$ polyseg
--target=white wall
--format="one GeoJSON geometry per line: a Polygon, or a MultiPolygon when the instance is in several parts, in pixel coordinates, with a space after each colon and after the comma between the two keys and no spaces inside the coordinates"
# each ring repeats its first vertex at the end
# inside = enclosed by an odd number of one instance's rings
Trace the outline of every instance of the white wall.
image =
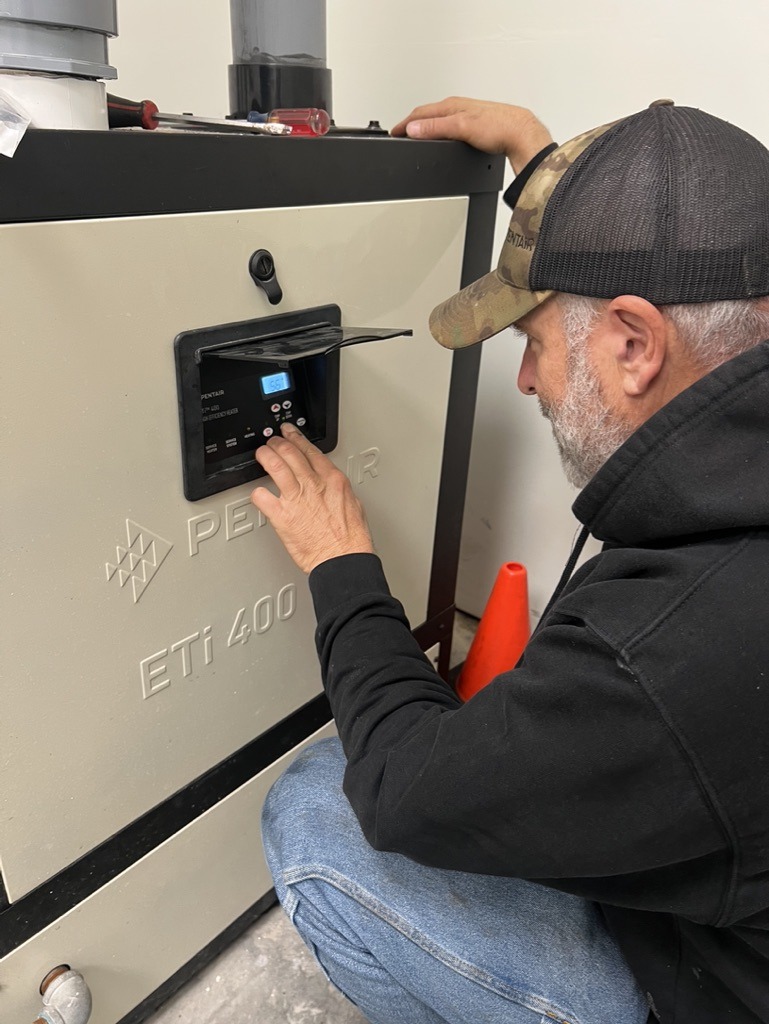
{"type": "Polygon", "coordinates": [[[117,68],[118,80],[107,83],[108,91],[132,99],[152,99],[160,110],[173,113],[192,112],[198,115],[221,117],[228,112],[227,66],[231,60],[229,0],[118,0],[118,37],[109,43],[110,63],[117,68]]]}
{"type": "MultiPolygon", "coordinates": [[[[335,115],[338,123],[364,123],[375,117],[388,127],[417,104],[455,93],[504,100],[533,108],[559,140],[638,109],[661,96],[704,109],[737,123],[769,144],[769,110],[765,99],[769,60],[769,7],[759,0],[593,0],[552,0],[545,6],[519,0],[392,0],[384,5],[367,0],[328,0],[328,55],[334,78],[335,115]]],[[[540,611],[568,553],[576,524],[568,510],[574,495],[562,478],[547,424],[538,416],[536,403],[519,395],[515,386],[520,345],[508,332],[485,344],[458,596],[459,606],[479,614],[500,562],[520,560],[529,568],[532,608],[540,611]]],[[[109,50],[121,78],[109,88],[128,96],[153,98],[161,109],[219,115],[227,111],[227,65],[230,60],[228,0],[119,0],[120,37],[109,50]]],[[[509,215],[501,209],[497,235],[498,245],[509,215]]]]}

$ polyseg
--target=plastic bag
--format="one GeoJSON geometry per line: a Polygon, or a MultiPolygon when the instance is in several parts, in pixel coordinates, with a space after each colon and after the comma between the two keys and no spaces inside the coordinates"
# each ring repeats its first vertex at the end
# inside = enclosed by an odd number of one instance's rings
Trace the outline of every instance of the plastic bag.
{"type": "Polygon", "coordinates": [[[29,116],[17,100],[0,90],[0,154],[9,157],[13,156],[31,121],[29,116]]]}

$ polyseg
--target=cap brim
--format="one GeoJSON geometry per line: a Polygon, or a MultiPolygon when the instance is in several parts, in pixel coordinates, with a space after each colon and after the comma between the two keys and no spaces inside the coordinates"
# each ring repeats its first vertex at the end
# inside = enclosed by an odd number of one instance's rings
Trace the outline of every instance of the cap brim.
{"type": "Polygon", "coordinates": [[[532,291],[515,287],[503,281],[495,270],[474,282],[435,308],[430,316],[429,325],[433,337],[443,346],[450,349],[459,349],[482,341],[509,327],[554,294],[552,290],[532,291]]]}

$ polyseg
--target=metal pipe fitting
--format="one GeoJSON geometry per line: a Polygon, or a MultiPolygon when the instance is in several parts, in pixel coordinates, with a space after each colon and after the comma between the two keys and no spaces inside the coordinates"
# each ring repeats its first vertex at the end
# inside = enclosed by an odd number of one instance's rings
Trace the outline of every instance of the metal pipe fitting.
{"type": "Polygon", "coordinates": [[[33,1024],[87,1024],[92,1011],[92,999],[90,990],[82,975],[68,965],[60,965],[49,972],[42,981],[40,987],[43,1005],[42,1010],[33,1024]]]}

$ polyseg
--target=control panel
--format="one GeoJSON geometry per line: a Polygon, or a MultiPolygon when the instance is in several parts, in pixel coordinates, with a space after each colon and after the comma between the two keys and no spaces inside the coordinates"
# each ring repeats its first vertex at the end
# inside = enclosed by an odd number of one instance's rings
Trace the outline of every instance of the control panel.
{"type": "Polygon", "coordinates": [[[329,305],[270,317],[184,332],[175,338],[175,347],[185,496],[193,501],[265,475],[254,457],[254,450],[279,431],[282,422],[292,421],[322,451],[331,452],[337,444],[339,409],[339,349],[345,346],[412,333],[408,330],[342,328],[340,307],[329,305]]]}
{"type": "Polygon", "coordinates": [[[209,474],[241,463],[244,454],[251,456],[255,448],[277,433],[282,422],[289,421],[301,428],[314,442],[322,441],[325,433],[323,410],[314,409],[310,396],[324,390],[324,357],[311,357],[296,366],[254,362],[244,368],[241,363],[222,360],[204,362],[203,386],[207,389],[201,393],[203,431],[204,463],[209,474]]]}

